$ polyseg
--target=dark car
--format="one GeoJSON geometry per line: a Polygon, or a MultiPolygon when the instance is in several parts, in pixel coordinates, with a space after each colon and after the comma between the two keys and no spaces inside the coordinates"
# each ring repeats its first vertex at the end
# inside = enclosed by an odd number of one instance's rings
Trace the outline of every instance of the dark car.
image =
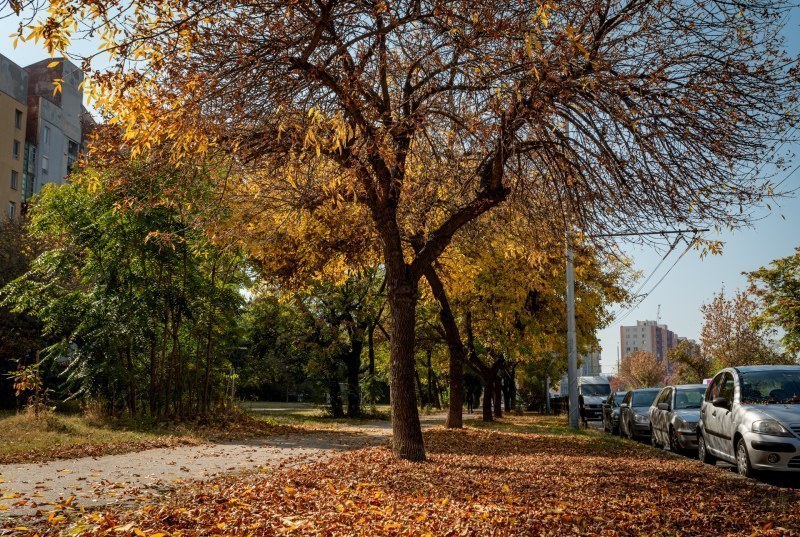
{"type": "Polygon", "coordinates": [[[627,392],[612,392],[603,404],[603,414],[602,418],[604,431],[608,432],[615,435],[619,435],[619,430],[620,404],[623,400],[627,392]]]}
{"type": "Polygon", "coordinates": [[[649,416],[651,431],[651,441],[654,447],[668,447],[674,453],[684,453],[697,450],[697,441],[696,430],[700,415],[701,406],[707,386],[703,384],[693,384],[689,385],[668,386],[662,389],[649,410],[649,416]]]}
{"type": "Polygon", "coordinates": [[[650,433],[649,414],[649,409],[659,392],[660,388],[648,388],[632,390],[628,392],[620,405],[620,433],[628,438],[635,439],[645,437],[649,437],[650,433]]]}

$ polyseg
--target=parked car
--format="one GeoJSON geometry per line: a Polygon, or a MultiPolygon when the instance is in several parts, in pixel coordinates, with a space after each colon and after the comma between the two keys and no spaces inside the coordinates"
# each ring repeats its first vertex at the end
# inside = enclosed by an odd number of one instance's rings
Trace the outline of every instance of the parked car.
{"type": "Polygon", "coordinates": [[[659,388],[634,389],[628,392],[620,405],[620,433],[625,436],[632,439],[643,437],[648,437],[650,434],[649,417],[649,408],[660,391],[659,388]]]}
{"type": "Polygon", "coordinates": [[[615,435],[620,434],[619,425],[620,409],[619,405],[623,400],[627,392],[621,391],[619,392],[610,393],[603,405],[603,427],[605,431],[615,435]]]}
{"type": "Polygon", "coordinates": [[[748,366],[742,367],[726,368],[715,375],[708,387],[702,404],[698,426],[698,456],[703,462],[712,463],[720,459],[736,465],[739,473],[744,476],[752,476],[756,470],[766,470],[800,472],[800,366],[748,366]]]}
{"type": "Polygon", "coordinates": [[[707,386],[703,384],[693,384],[689,385],[667,386],[661,390],[649,410],[649,417],[651,433],[651,441],[654,447],[668,447],[673,453],[684,453],[697,450],[697,441],[696,430],[700,415],[700,411],[707,386]]]}

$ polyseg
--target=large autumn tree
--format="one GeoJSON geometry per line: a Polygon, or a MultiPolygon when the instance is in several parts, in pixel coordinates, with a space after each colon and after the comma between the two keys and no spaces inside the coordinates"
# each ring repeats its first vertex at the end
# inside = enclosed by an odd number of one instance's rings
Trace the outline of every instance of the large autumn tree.
{"type": "Polygon", "coordinates": [[[585,233],[645,231],[671,226],[740,225],[749,219],[749,209],[770,187],[749,172],[771,154],[770,145],[782,139],[799,86],[775,36],[788,6],[780,1],[572,0],[560,2],[490,0],[50,0],[50,10],[22,34],[43,39],[52,52],[64,51],[80,32],[100,36],[112,67],[94,76],[90,91],[109,118],[123,126],[134,153],[169,138],[173,158],[193,157],[210,150],[231,155],[247,185],[264,180],[264,204],[277,204],[291,212],[330,200],[363,208],[379,241],[391,318],[391,385],[394,453],[416,461],[425,458],[413,384],[415,311],[419,281],[461,227],[514,195],[533,198],[547,192],[565,225],[585,233]],[[425,202],[438,207],[423,229],[409,229],[405,214],[425,202]],[[325,174],[290,173],[311,166],[327,170],[325,174]],[[410,237],[422,232],[421,247],[409,249],[410,237]],[[420,166],[433,159],[438,166],[420,166]]]}

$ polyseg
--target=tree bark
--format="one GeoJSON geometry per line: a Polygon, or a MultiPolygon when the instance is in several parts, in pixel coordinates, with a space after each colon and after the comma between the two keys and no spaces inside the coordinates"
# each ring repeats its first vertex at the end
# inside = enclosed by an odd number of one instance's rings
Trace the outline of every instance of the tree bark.
{"type": "Polygon", "coordinates": [[[502,381],[501,377],[497,375],[494,381],[494,395],[493,400],[494,412],[494,416],[498,418],[502,418],[502,381]]]}
{"type": "Polygon", "coordinates": [[[484,390],[482,408],[482,420],[485,422],[492,422],[493,420],[492,406],[494,387],[494,381],[490,378],[484,378],[484,390]]]}
{"type": "MultiPolygon", "coordinates": [[[[420,424],[414,385],[415,373],[414,353],[417,292],[416,282],[408,273],[408,268],[403,261],[401,269],[393,263],[387,263],[388,297],[392,318],[392,325],[390,343],[390,389],[393,435],[393,453],[398,458],[414,461],[425,461],[424,444],[420,424]]],[[[398,254],[402,257],[402,250],[398,254]]]]}

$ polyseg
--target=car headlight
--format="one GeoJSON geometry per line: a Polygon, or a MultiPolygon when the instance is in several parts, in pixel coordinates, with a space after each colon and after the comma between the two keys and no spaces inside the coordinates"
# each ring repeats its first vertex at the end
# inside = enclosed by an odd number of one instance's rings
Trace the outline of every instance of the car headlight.
{"type": "Polygon", "coordinates": [[[691,422],[688,421],[684,422],[678,422],[678,428],[681,432],[692,433],[696,433],[697,422],[691,422]]]}
{"type": "Polygon", "coordinates": [[[775,436],[793,436],[781,423],[775,420],[761,420],[753,422],[751,429],[753,433],[757,433],[775,436]]]}
{"type": "Polygon", "coordinates": [[[634,416],[634,418],[635,422],[641,424],[648,423],[648,417],[643,415],[638,415],[638,414],[634,416]]]}

